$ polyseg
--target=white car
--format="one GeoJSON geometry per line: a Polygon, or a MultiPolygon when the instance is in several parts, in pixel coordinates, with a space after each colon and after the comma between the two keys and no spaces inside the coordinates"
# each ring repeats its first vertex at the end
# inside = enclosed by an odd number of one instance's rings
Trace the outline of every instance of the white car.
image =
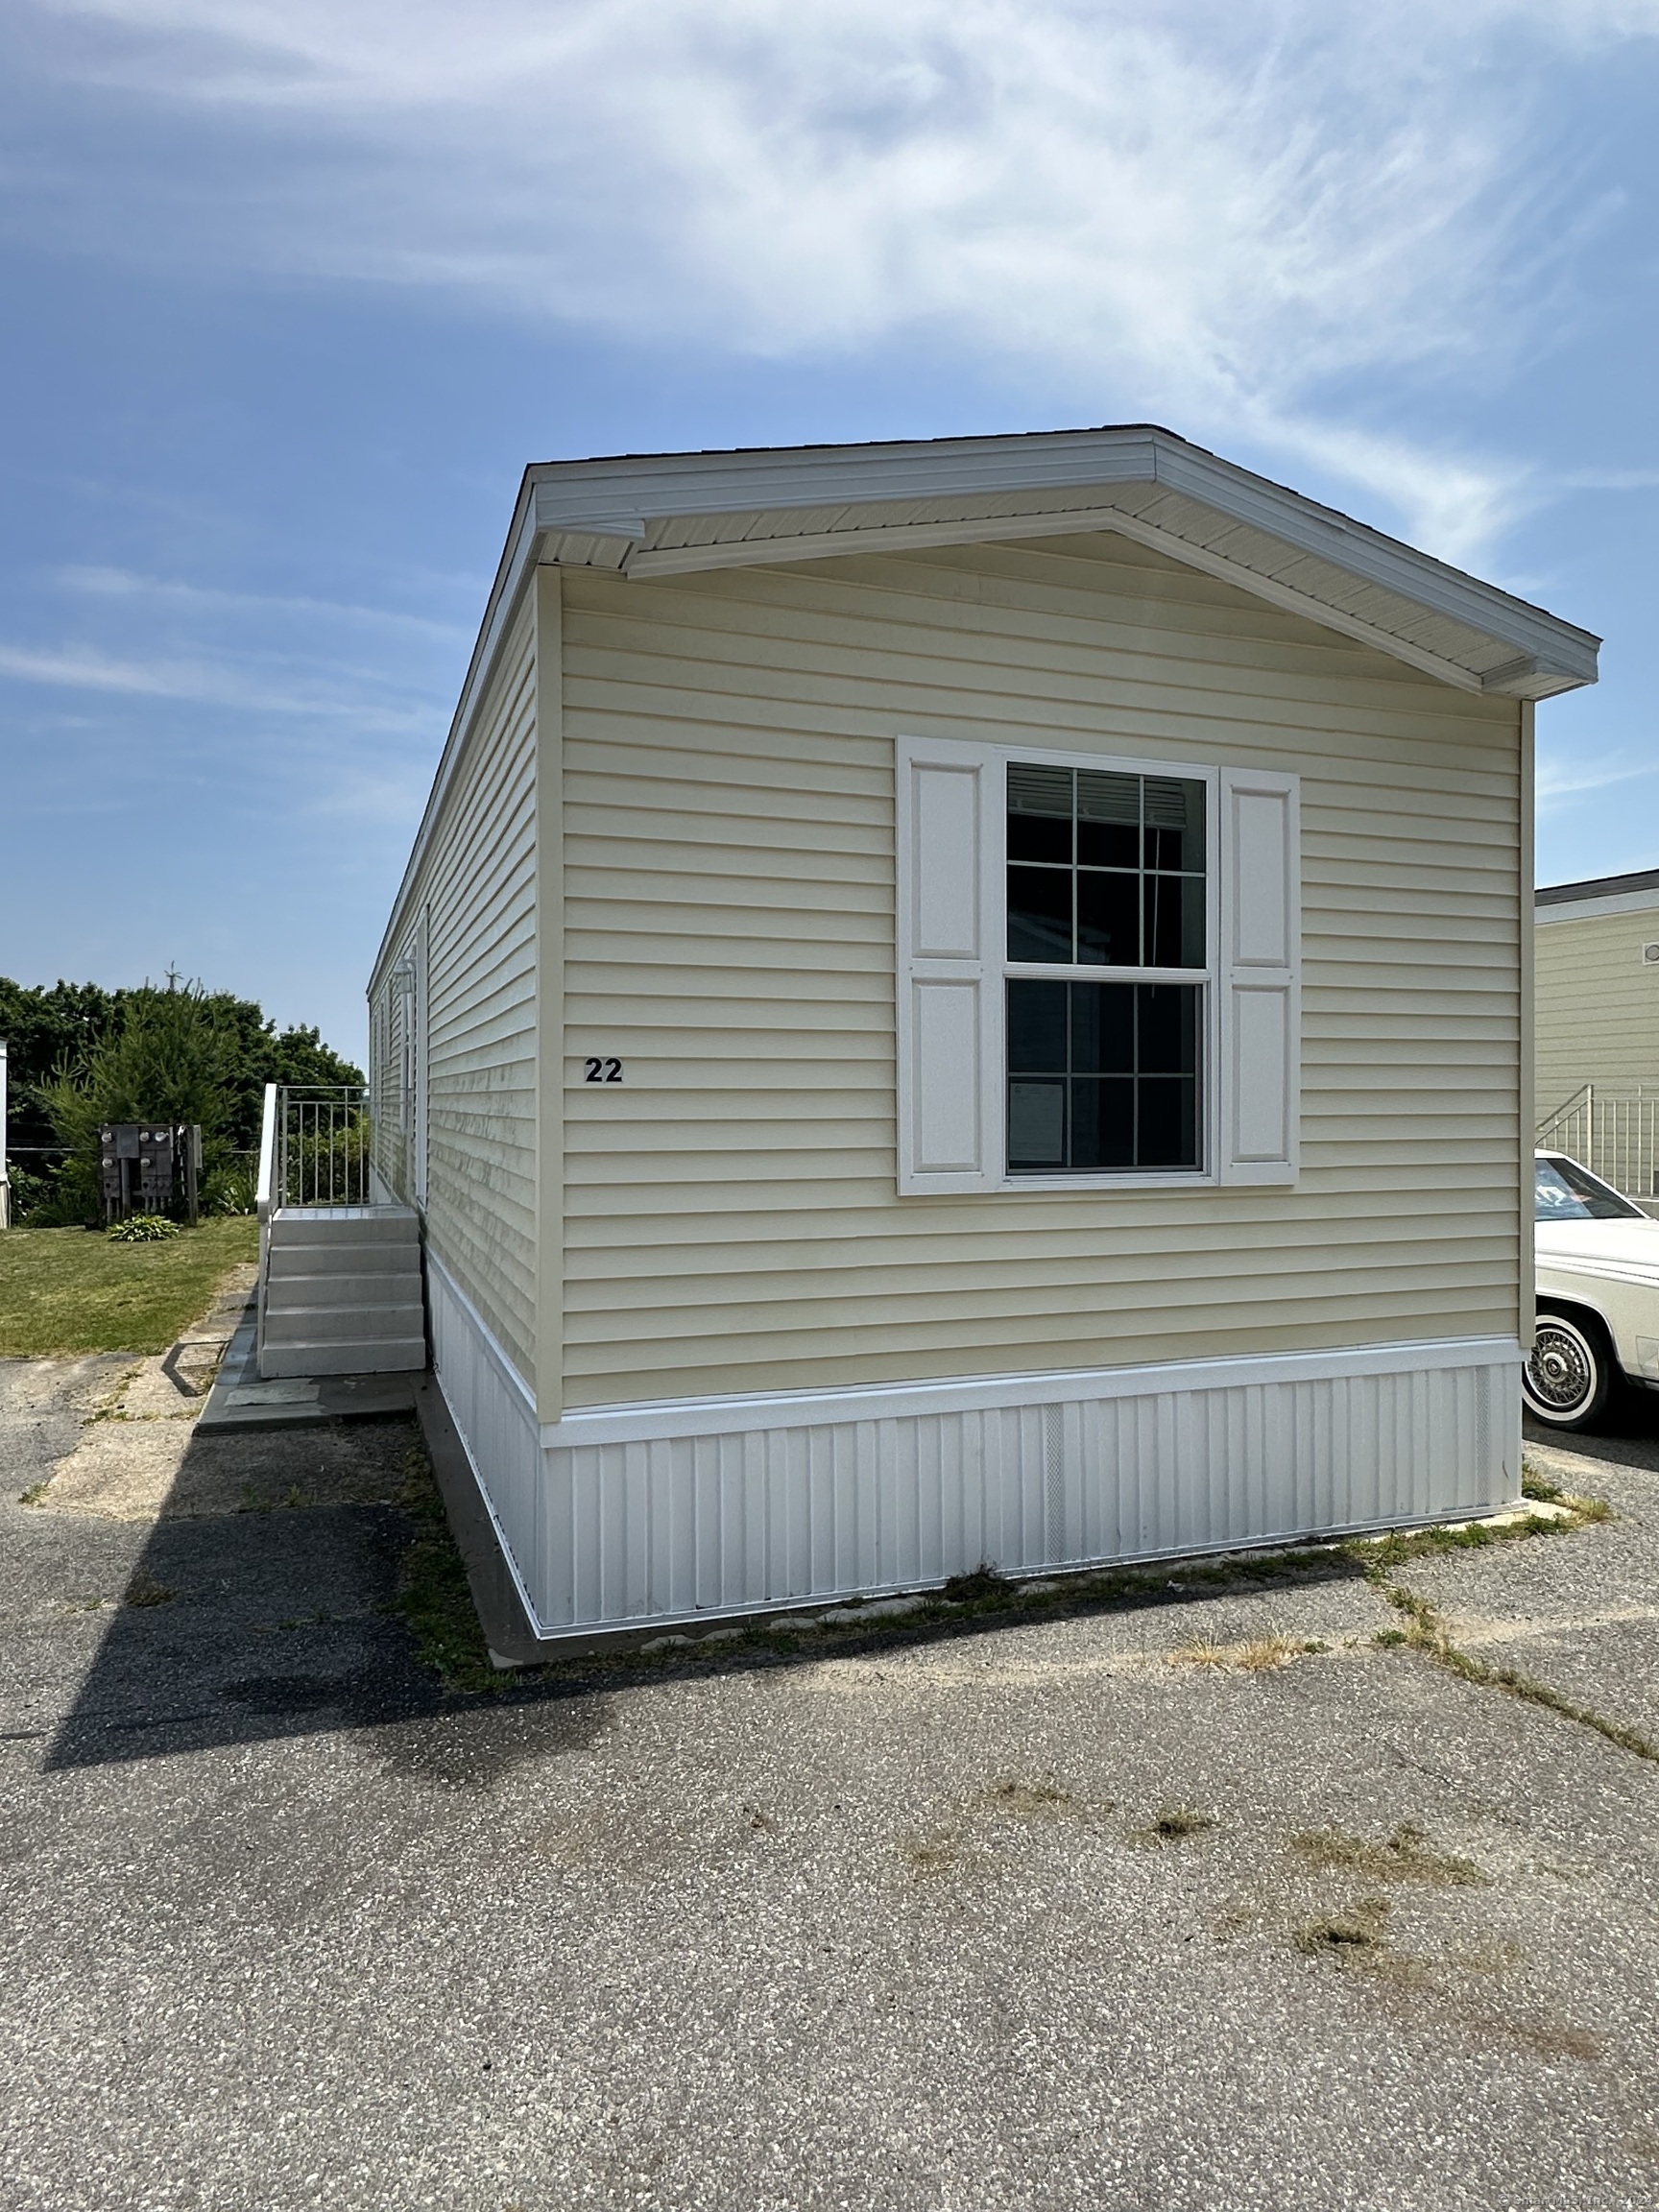
{"type": "Polygon", "coordinates": [[[1523,1402],[1536,1420],[1559,1431],[1589,1427],[1602,1414],[1618,1379],[1659,1389],[1659,1223],[1568,1156],[1551,1151],[1536,1155],[1535,1239],[1537,1319],[1535,1346],[1523,1371],[1523,1402]]]}

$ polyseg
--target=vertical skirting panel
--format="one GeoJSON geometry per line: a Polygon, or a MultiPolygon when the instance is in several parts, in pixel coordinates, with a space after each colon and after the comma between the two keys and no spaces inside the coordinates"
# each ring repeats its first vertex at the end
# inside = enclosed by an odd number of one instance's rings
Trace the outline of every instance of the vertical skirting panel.
{"type": "MultiPolygon", "coordinates": [[[[545,1620],[546,1592],[536,1588],[529,1570],[559,1548],[548,1542],[546,1525],[554,1483],[540,1444],[534,1406],[527,1388],[443,1263],[427,1249],[427,1289],[435,1375],[493,1519],[505,1553],[535,1616],[545,1620]]],[[[566,1606],[576,1602],[576,1587],[569,1571],[574,1548],[565,1545],[565,1586],[558,1597],[566,1606]]]]}
{"type": "MultiPolygon", "coordinates": [[[[1482,1343],[1460,1362],[1444,1347],[1400,1347],[1397,1368],[1372,1355],[1324,1356],[1325,1373],[1295,1373],[1293,1361],[1233,1361],[1226,1380],[1175,1385],[1176,1369],[1108,1375],[1027,1380],[1030,1403],[946,1403],[881,1413],[881,1393],[844,1394],[823,1414],[795,1402],[679,1408],[688,1433],[674,1433],[675,1408],[618,1409],[565,1420],[561,1432],[595,1431],[594,1440],[542,1445],[539,1480],[529,1469],[522,1390],[506,1405],[495,1369],[481,1352],[463,1353],[434,1299],[441,1371],[459,1427],[503,1455],[500,1472],[484,1458],[486,1485],[547,1633],[670,1620],[930,1585],[987,1561],[1009,1573],[1163,1556],[1492,1511],[1518,1494],[1520,1452],[1516,1347],[1482,1343]]],[[[912,1400],[974,1399],[973,1386],[919,1385],[912,1400]]]]}

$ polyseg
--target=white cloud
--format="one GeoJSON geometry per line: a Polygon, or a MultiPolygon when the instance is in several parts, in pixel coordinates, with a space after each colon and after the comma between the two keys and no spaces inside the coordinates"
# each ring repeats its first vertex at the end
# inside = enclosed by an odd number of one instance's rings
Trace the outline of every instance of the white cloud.
{"type": "Polygon", "coordinates": [[[1452,559],[1471,559],[1534,495],[1501,457],[1441,452],[1333,424],[1320,397],[1331,378],[1502,357],[1526,329],[1551,188],[1539,126],[1553,60],[1659,29],[1659,0],[1469,0],[1460,8],[1203,0],[839,0],[805,10],[790,0],[42,0],[34,17],[59,77],[237,133],[242,189],[137,197],[131,221],[233,260],[294,274],[442,288],[662,346],[823,358],[925,334],[1085,420],[1126,409],[1313,460],[1394,501],[1410,533],[1452,559]]]}
{"type": "Polygon", "coordinates": [[[1653,757],[1632,760],[1627,755],[1612,754],[1599,757],[1548,760],[1541,757],[1536,774],[1535,796],[1538,812],[1552,811],[1582,795],[1644,778],[1659,776],[1653,757]]]}
{"type": "Polygon", "coordinates": [[[426,703],[400,704],[390,698],[384,670],[326,670],[333,683],[310,681],[275,656],[254,657],[240,665],[202,659],[130,659],[78,644],[44,649],[0,643],[0,676],[41,686],[186,702],[232,709],[242,716],[271,714],[349,721],[356,731],[430,737],[441,730],[444,717],[426,703]],[[285,670],[281,681],[268,671],[272,662],[285,670]]]}
{"type": "Polygon", "coordinates": [[[469,643],[473,634],[462,624],[448,623],[394,610],[304,596],[251,593],[152,577],[111,566],[71,565],[55,570],[56,581],[72,592],[93,598],[130,600],[171,607],[188,614],[246,613],[260,617],[297,615],[309,623],[324,620],[413,633],[447,644],[469,643]]]}

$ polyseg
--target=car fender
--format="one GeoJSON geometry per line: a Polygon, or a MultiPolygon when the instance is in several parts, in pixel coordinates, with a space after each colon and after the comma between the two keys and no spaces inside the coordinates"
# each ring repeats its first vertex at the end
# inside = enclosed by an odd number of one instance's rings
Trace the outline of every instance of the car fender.
{"type": "Polygon", "coordinates": [[[1604,1267],[1553,1256],[1536,1267],[1536,1295],[1539,1306],[1586,1310],[1601,1321],[1620,1367],[1634,1380],[1659,1383],[1659,1285],[1644,1270],[1604,1267]]]}

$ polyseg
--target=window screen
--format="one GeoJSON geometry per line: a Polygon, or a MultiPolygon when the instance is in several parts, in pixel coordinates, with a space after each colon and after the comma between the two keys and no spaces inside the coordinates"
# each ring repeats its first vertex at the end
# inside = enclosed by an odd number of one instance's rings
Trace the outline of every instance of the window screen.
{"type": "Polygon", "coordinates": [[[1015,962],[1134,968],[1202,968],[1206,967],[1205,787],[1200,781],[1010,763],[1007,799],[1007,957],[1015,962]]]}

